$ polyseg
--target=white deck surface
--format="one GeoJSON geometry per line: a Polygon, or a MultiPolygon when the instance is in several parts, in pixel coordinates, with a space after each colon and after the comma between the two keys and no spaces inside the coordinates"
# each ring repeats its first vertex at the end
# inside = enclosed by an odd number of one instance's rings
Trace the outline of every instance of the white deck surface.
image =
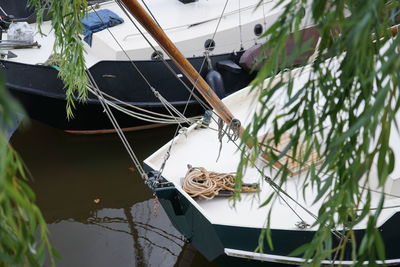
{"type": "MultiPolygon", "coordinates": [[[[186,57],[203,56],[205,50],[204,45],[206,40],[212,38],[223,10],[226,0],[200,0],[194,3],[184,4],[176,0],[147,0],[146,3],[153,14],[166,33],[186,57]]],[[[263,5],[256,9],[255,8],[259,0],[252,0],[240,1],[240,13],[239,9],[239,0],[230,0],[227,5],[214,39],[216,45],[213,54],[229,53],[240,50],[242,44],[245,50],[258,42],[263,42],[254,33],[254,25],[259,24],[263,25],[264,29],[272,24],[279,14],[280,10],[272,10],[277,0],[265,0],[263,5]]],[[[114,1],[102,3],[100,9],[109,9],[124,19],[124,23],[100,32],[93,34],[92,46],[85,45],[87,66],[90,67],[100,61],[105,60],[150,60],[153,50],[119,7],[114,1]]],[[[24,49],[12,50],[18,57],[9,60],[22,63],[33,64],[44,63],[52,52],[54,38],[51,28],[50,22],[45,22],[42,29],[46,36],[35,35],[35,39],[42,47],[38,49],[24,49]]],[[[146,35],[152,42],[156,46],[157,50],[161,50],[147,32],[146,35]]],[[[3,33],[3,40],[7,39],[3,33]]],[[[32,24],[33,28],[37,26],[32,24]]]]}
{"type": "MultiPolygon", "coordinates": [[[[174,183],[177,188],[192,201],[195,206],[214,224],[251,227],[259,228],[264,226],[271,205],[262,208],[258,206],[267,198],[271,191],[270,186],[262,180],[257,170],[249,167],[245,177],[245,182],[262,182],[261,194],[242,194],[242,201],[236,203],[236,207],[232,209],[232,202],[226,198],[215,198],[211,200],[194,200],[181,189],[181,181],[187,170],[187,164],[197,167],[204,167],[208,170],[219,172],[235,172],[239,162],[240,154],[233,142],[227,143],[226,137],[223,141],[220,159],[216,162],[220,145],[217,136],[217,132],[209,129],[196,129],[192,126],[186,136],[181,134],[173,145],[170,157],[162,176],[174,183]]],[[[250,88],[246,88],[224,99],[225,103],[235,116],[245,125],[249,122],[249,114],[253,113],[256,108],[255,101],[257,96],[254,92],[250,94],[250,88]],[[247,107],[252,107],[252,111],[247,107]]],[[[274,202],[271,217],[271,229],[297,229],[296,224],[300,220],[282,200],[274,202]]],[[[306,199],[303,198],[301,186],[304,176],[295,176],[289,180],[283,189],[291,196],[316,215],[320,204],[311,205],[317,193],[308,188],[306,192],[306,199]]],[[[169,143],[147,159],[145,163],[156,170],[160,168],[169,143]]],[[[399,184],[400,170],[398,161],[395,170],[388,182],[387,193],[400,195],[399,184]]],[[[286,197],[284,197],[295,211],[310,225],[314,223],[314,219],[300,207],[286,197]]],[[[378,225],[382,224],[400,209],[399,207],[384,209],[378,221],[378,225]]],[[[392,207],[400,204],[399,198],[388,197],[385,203],[385,207],[392,207]]],[[[393,131],[392,145],[397,147],[400,142],[399,132],[393,131]]],[[[297,83],[302,84],[307,78],[307,73],[298,78],[297,83]]],[[[375,206],[378,200],[378,194],[374,194],[371,207],[375,206]]],[[[397,162],[400,156],[398,148],[395,153],[397,162]]],[[[356,228],[363,228],[366,222],[362,222],[356,228]]],[[[217,128],[214,122],[212,127],[217,128]]],[[[268,171],[264,174],[269,175],[268,171]]]]}

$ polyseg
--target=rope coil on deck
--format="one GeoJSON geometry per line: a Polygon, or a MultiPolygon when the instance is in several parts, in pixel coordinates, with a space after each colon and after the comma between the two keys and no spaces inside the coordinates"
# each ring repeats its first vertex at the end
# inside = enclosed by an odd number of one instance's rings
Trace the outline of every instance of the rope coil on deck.
{"type": "MultiPolygon", "coordinates": [[[[182,185],[183,190],[187,193],[193,198],[198,197],[205,199],[210,200],[219,194],[221,190],[226,190],[232,192],[234,191],[235,181],[235,173],[220,173],[209,171],[202,167],[191,167],[186,174],[182,185]]],[[[241,192],[258,192],[259,190],[258,185],[254,184],[248,186],[242,186],[241,192]]]]}

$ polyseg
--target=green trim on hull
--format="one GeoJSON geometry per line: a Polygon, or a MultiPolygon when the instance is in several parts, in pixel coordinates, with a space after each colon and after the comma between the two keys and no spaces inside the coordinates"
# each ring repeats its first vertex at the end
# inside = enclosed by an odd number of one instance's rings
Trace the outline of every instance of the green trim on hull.
{"type": "MultiPolygon", "coordinates": [[[[261,229],[253,228],[211,224],[199,210],[168,181],[163,178],[164,182],[152,189],[158,197],[160,202],[175,228],[183,234],[192,245],[210,261],[230,267],[238,265],[245,266],[249,265],[254,266],[288,266],[287,264],[262,261],[239,258],[226,255],[224,251],[225,248],[241,250],[251,252],[255,251],[258,245],[261,229]]],[[[274,251],[269,250],[268,244],[264,243],[265,253],[274,255],[287,257],[294,250],[305,243],[311,241],[315,231],[305,230],[282,230],[272,229],[271,233],[274,244],[274,251]]],[[[400,260],[400,253],[397,244],[400,239],[400,231],[397,230],[400,223],[400,213],[396,213],[383,225],[379,228],[386,246],[386,256],[387,260],[400,260]]],[[[356,242],[360,243],[364,234],[364,230],[355,230],[356,242]]],[[[351,250],[346,251],[344,260],[351,260],[351,250]]],[[[152,170],[146,164],[145,170],[152,170]]]]}
{"type": "Polygon", "coordinates": [[[161,204],[166,212],[175,228],[183,234],[188,241],[210,261],[216,260],[219,256],[224,255],[224,248],[212,224],[192,205],[183,197],[180,194],[174,187],[170,187],[166,188],[162,188],[155,191],[161,204]],[[194,233],[205,233],[200,235],[194,233]]]}

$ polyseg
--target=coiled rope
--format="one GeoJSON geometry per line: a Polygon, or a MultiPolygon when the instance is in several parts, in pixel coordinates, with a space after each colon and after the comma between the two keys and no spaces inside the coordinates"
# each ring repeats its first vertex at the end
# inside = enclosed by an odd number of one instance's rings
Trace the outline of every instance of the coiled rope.
{"type": "MultiPolygon", "coordinates": [[[[198,197],[205,199],[210,200],[219,194],[221,190],[226,190],[233,193],[235,184],[235,173],[220,173],[209,171],[202,167],[191,167],[186,174],[183,180],[182,189],[187,193],[193,198],[198,197]]],[[[251,185],[245,185],[241,187],[241,192],[258,192],[259,188],[258,184],[253,184],[251,185]]]]}

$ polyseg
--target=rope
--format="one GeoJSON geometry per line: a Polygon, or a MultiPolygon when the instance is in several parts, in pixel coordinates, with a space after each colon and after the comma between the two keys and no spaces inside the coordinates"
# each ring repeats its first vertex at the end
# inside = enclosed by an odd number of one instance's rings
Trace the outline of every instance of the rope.
{"type": "MultiPolygon", "coordinates": [[[[200,116],[195,117],[191,118],[179,119],[181,118],[176,118],[172,116],[160,113],[153,112],[145,109],[140,108],[134,105],[127,104],[128,107],[136,109],[143,112],[151,113],[155,114],[155,116],[142,113],[131,110],[120,105],[104,98],[104,102],[108,105],[117,110],[133,118],[134,118],[152,123],[165,124],[174,124],[187,123],[190,125],[196,122],[200,117],[200,116]]],[[[91,85],[88,85],[88,89],[92,94],[97,95],[97,93],[91,85]]],[[[100,91],[99,93],[103,95],[108,96],[108,95],[100,91]]],[[[119,101],[122,102],[124,101],[119,101]]]]}
{"type": "MultiPolygon", "coordinates": [[[[213,199],[222,190],[234,191],[234,186],[235,178],[233,173],[229,173],[221,174],[207,171],[203,168],[190,168],[184,180],[183,188],[187,193],[193,197],[198,196],[207,199],[213,199]]],[[[107,100],[103,97],[102,93],[97,86],[92,76],[88,72],[91,77],[91,81],[93,84],[97,95],[107,115],[110,119],[135,165],[144,179],[146,179],[146,175],[136,156],[133,152],[130,146],[111,111],[108,106],[107,100]]],[[[139,73],[151,89],[153,88],[148,81],[135,64],[109,29],[107,29],[117,43],[130,61],[132,65],[139,73]]],[[[185,88],[190,90],[191,94],[194,97],[203,105],[205,104],[193,93],[194,86],[191,90],[188,87],[177,75],[173,75],[176,77],[184,84],[185,88]]],[[[241,47],[242,45],[242,32],[240,2],[239,0],[239,22],[241,47]]],[[[155,47],[153,46],[133,21],[130,15],[127,14],[131,21],[150,45],[156,51],[155,47]]],[[[242,187],[242,192],[256,192],[259,190],[251,187],[250,187],[242,187]]],[[[292,198],[278,186],[276,184],[272,187],[287,195],[292,201],[297,202],[292,198]]],[[[226,130],[221,129],[237,146],[235,138],[228,134],[226,130]]],[[[117,3],[125,13],[127,13],[125,9],[119,0],[116,0],[117,3]]],[[[172,71],[172,69],[164,59],[161,59],[167,67],[168,69],[172,71]]],[[[212,38],[213,40],[219,25],[219,21],[212,38]]],[[[223,15],[228,0],[227,0],[222,13],[223,15]]],[[[302,208],[310,213],[305,207],[301,206],[302,208]]],[[[205,61],[204,59],[202,66],[204,65],[205,61]]],[[[166,162],[165,158],[163,166],[166,162]]],[[[290,208],[290,205],[285,201],[290,208]]],[[[170,148],[172,147],[172,141],[170,148]]],[[[220,21],[222,16],[221,14],[220,21]]],[[[96,10],[93,9],[97,13],[96,10]]]]}
{"type": "Polygon", "coordinates": [[[90,71],[91,70],[87,70],[88,78],[89,76],[89,81],[92,87],[95,88],[95,92],[105,112],[113,125],[113,126],[121,140],[130,157],[141,176],[143,180],[147,180],[148,179],[147,175],[135,153],[133,152],[132,148],[129,143],[124,134],[117,121],[102,95],[100,90],[90,71]]]}
{"type": "Polygon", "coordinates": [[[266,31],[267,23],[266,21],[265,8],[264,0],[262,1],[263,13],[263,17],[264,29],[262,30],[266,31]]]}
{"type": "MultiPolygon", "coordinates": [[[[201,116],[190,118],[177,118],[173,116],[161,113],[159,113],[144,109],[131,104],[127,103],[109,95],[101,91],[99,93],[117,102],[117,104],[109,100],[104,98],[106,104],[123,113],[134,118],[152,123],[166,124],[187,123],[190,125],[196,122],[201,116]],[[125,106],[140,111],[139,113],[124,107],[125,106]]],[[[88,90],[95,95],[97,94],[94,87],[88,84],[88,90]]]]}
{"type": "Polygon", "coordinates": [[[151,88],[154,94],[167,109],[170,114],[175,118],[178,124],[181,124],[178,122],[178,118],[174,117],[172,113],[174,113],[183,121],[189,124],[190,124],[190,121],[169,102],[157,91],[156,92],[155,88],[151,88]]]}
{"type": "Polygon", "coordinates": [[[221,153],[222,147],[222,140],[225,134],[229,137],[229,138],[228,142],[233,140],[233,142],[237,141],[240,136],[240,130],[241,124],[239,120],[234,118],[226,127],[224,131],[224,122],[220,117],[218,120],[218,139],[220,144],[218,156],[216,162],[219,158],[221,153]]]}
{"type": "MultiPolygon", "coordinates": [[[[163,57],[160,57],[160,59],[167,68],[178,80],[185,88],[190,94],[188,101],[189,101],[192,96],[202,105],[205,110],[210,109],[208,104],[204,102],[201,98],[193,93],[195,86],[191,90],[189,87],[179,76],[168,63],[163,57]]],[[[129,19],[149,45],[153,50],[153,51],[157,52],[157,50],[154,46],[145,35],[138,25],[135,22],[131,16],[131,15],[126,9],[126,8],[123,3],[120,2],[120,0],[115,0],[118,5],[119,5],[121,9],[129,19]]],[[[129,60],[133,63],[132,59],[129,57],[127,53],[125,53],[125,54],[129,60]]],[[[204,61],[203,59],[203,63],[201,66],[200,71],[200,73],[204,65],[204,61]]]]}
{"type": "Polygon", "coordinates": [[[153,19],[158,25],[161,29],[161,26],[153,14],[150,9],[147,5],[144,0],[142,0],[143,3],[145,7],[153,19]]]}
{"type": "Polygon", "coordinates": [[[6,13],[8,12],[4,12],[6,11],[0,6],[0,11],[4,13],[3,14],[6,16],[10,16],[6,13]]]}
{"type": "MultiPolygon", "coordinates": [[[[160,58],[169,71],[174,74],[175,77],[182,83],[185,88],[190,94],[186,104],[183,111],[184,115],[186,111],[189,103],[192,97],[206,110],[211,110],[212,113],[219,117],[217,113],[216,113],[210,108],[209,104],[205,102],[198,96],[194,92],[195,86],[198,82],[199,77],[196,79],[194,84],[191,89],[189,87],[175,72],[170,65],[166,62],[164,58],[160,58]]],[[[120,7],[133,24],[152,48],[154,51],[158,51],[156,49],[148,39],[142,32],[140,28],[136,24],[129,13],[126,10],[123,4],[119,0],[115,0],[120,7]]],[[[178,126],[175,132],[174,136],[167,151],[163,162],[159,170],[159,174],[158,178],[160,178],[162,174],[166,164],[170,156],[170,153],[176,137],[180,131],[178,126]]],[[[219,27],[223,16],[224,16],[227,5],[229,2],[229,0],[226,0],[222,11],[220,16],[216,27],[214,31],[211,39],[214,40],[219,27]]],[[[207,59],[206,55],[200,67],[199,74],[202,71],[207,59]]],[[[207,48],[205,52],[207,54],[207,48]]]]}
{"type": "Polygon", "coordinates": [[[242,33],[242,29],[241,14],[241,5],[240,0],[238,1],[239,5],[239,26],[240,40],[241,50],[245,49],[243,48],[242,33]]]}
{"type": "MultiPolygon", "coordinates": [[[[226,190],[232,192],[234,191],[235,183],[235,173],[221,173],[211,172],[202,167],[193,167],[188,170],[185,176],[182,187],[185,192],[189,194],[192,198],[199,197],[205,199],[210,200],[217,196],[221,190],[226,190]]],[[[260,187],[256,184],[249,186],[242,186],[241,192],[258,192],[260,187]]]]}
{"type": "MultiPolygon", "coordinates": [[[[180,125],[180,124],[179,120],[175,118],[176,117],[172,114],[175,113],[179,117],[185,121],[185,122],[190,123],[185,117],[164,98],[162,97],[160,93],[156,91],[144,74],[142,73],[138,67],[129,56],[117,39],[114,35],[108,27],[107,30],[120,48],[124,52],[125,56],[129,59],[131,64],[136,70],[151,90],[164,106],[169,113],[170,113],[171,117],[174,117],[175,121],[180,125]]],[[[103,21],[101,17],[100,17],[95,9],[94,9],[91,5],[92,9],[100,20],[103,21]]],[[[178,76],[174,73],[176,78],[178,76]]],[[[155,50],[154,46],[151,45],[153,48],[155,50]]],[[[142,32],[143,37],[145,37],[143,33],[142,32]]],[[[148,41],[149,45],[151,43],[146,39],[148,41]]],[[[168,65],[166,62],[164,63],[168,65]]],[[[140,32],[139,28],[138,29],[140,32]]],[[[187,102],[186,105],[188,104],[187,102]]]]}

